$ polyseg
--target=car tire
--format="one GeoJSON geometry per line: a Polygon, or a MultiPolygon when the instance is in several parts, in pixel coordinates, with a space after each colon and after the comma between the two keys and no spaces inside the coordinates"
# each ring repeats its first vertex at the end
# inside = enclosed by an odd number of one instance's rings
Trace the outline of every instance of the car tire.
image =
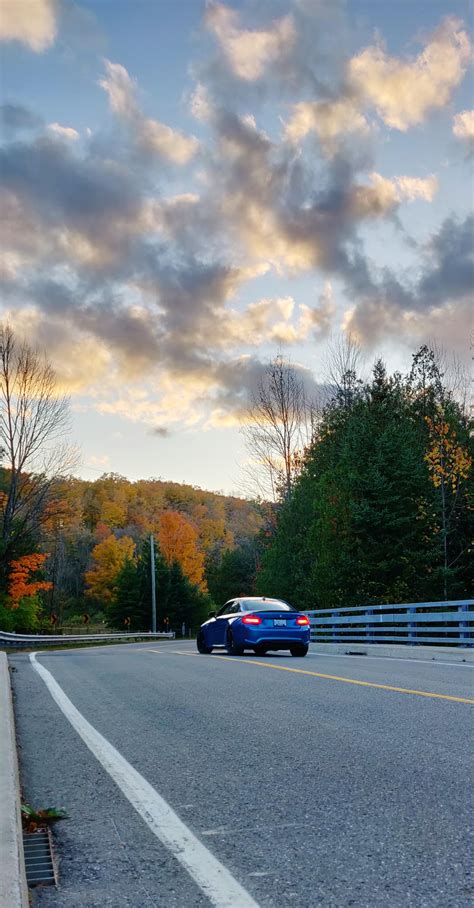
{"type": "Polygon", "coordinates": [[[255,647],[254,651],[257,656],[264,656],[266,655],[268,651],[266,647],[267,646],[261,645],[255,647]]]}
{"type": "Polygon", "coordinates": [[[226,643],[226,647],[228,655],[235,656],[239,656],[243,655],[244,648],[235,644],[233,635],[231,630],[229,629],[227,633],[226,643]]]}
{"type": "Polygon", "coordinates": [[[208,647],[205,642],[205,638],[202,631],[198,633],[196,643],[199,654],[212,654],[212,647],[208,647]]]}
{"type": "Polygon", "coordinates": [[[306,656],[309,648],[307,644],[296,644],[290,648],[291,656],[294,657],[302,657],[306,656]]]}

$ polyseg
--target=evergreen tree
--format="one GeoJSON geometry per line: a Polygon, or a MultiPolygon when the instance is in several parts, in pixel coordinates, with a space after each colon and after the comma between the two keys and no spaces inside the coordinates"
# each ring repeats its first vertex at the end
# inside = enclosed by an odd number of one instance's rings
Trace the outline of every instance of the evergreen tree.
{"type": "MultiPolygon", "coordinates": [[[[126,560],[116,580],[114,600],[107,609],[108,625],[122,630],[126,619],[130,618],[129,629],[134,630],[152,630],[152,600],[150,543],[147,537],[142,543],[136,558],[126,560]]],[[[169,592],[169,570],[159,551],[155,551],[155,580],[157,611],[157,627],[160,627],[165,616],[169,592]]]]}
{"type": "Polygon", "coordinates": [[[180,562],[174,561],[169,569],[169,583],[166,607],[171,628],[180,632],[183,623],[187,629],[196,629],[205,619],[210,607],[209,599],[196,585],[192,584],[184,574],[180,562]]]}
{"type": "Polygon", "coordinates": [[[251,595],[254,589],[256,565],[254,548],[249,546],[241,546],[224,552],[220,564],[216,565],[208,575],[208,586],[210,594],[215,603],[222,605],[229,599],[238,595],[251,595]]]}
{"type": "MultiPolygon", "coordinates": [[[[159,550],[155,548],[155,579],[157,622],[157,629],[169,628],[180,632],[183,621],[187,627],[196,628],[204,619],[209,608],[209,598],[186,578],[179,563],[175,561],[169,566],[159,550]]],[[[137,559],[127,559],[123,566],[117,579],[114,599],[107,611],[108,625],[115,628],[141,631],[152,630],[151,556],[149,539],[143,541],[137,559]],[[124,624],[130,618],[130,624],[124,624]]]]}
{"type": "Polygon", "coordinates": [[[262,568],[257,578],[258,593],[280,596],[305,609],[394,602],[443,599],[443,580],[449,572],[449,589],[459,596],[468,595],[469,555],[469,531],[472,527],[472,512],[467,504],[471,477],[468,428],[460,410],[443,387],[442,379],[431,352],[423,348],[414,359],[414,366],[406,382],[397,374],[389,378],[380,359],[375,365],[371,382],[358,390],[350,406],[337,395],[325,412],[289,501],[279,509],[276,534],[263,559],[262,568]],[[433,441],[433,426],[429,419],[438,419],[441,411],[448,427],[441,427],[450,444],[440,448],[440,441],[433,441]],[[444,469],[444,499],[432,478],[444,469]]]}

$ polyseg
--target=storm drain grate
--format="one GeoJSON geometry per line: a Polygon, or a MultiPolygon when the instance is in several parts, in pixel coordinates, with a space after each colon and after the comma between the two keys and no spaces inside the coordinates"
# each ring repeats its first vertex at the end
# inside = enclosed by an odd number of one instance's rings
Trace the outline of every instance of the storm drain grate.
{"type": "Polygon", "coordinates": [[[42,830],[32,833],[23,833],[23,840],[27,884],[31,887],[39,884],[48,885],[56,885],[56,874],[52,854],[51,835],[49,830],[42,830]]]}

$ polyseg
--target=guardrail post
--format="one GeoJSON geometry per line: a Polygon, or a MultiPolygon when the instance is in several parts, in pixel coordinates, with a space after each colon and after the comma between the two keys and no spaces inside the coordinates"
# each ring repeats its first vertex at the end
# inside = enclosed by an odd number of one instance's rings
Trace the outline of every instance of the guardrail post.
{"type": "MultiPolygon", "coordinates": [[[[372,624],[367,620],[366,623],[366,631],[365,635],[367,639],[374,637],[372,624]]],[[[365,612],[366,617],[367,617],[374,614],[374,610],[372,608],[368,608],[365,612]]]]}
{"type": "MultiPolygon", "coordinates": [[[[414,622],[408,623],[408,641],[407,641],[409,645],[416,645],[417,641],[416,640],[416,633],[417,625],[416,621],[414,622]]],[[[416,616],[417,611],[416,607],[407,607],[407,614],[411,615],[412,614],[416,616]]]]}
{"type": "Polygon", "coordinates": [[[470,645],[472,642],[470,631],[471,630],[469,621],[462,620],[463,616],[468,613],[469,609],[468,603],[461,603],[458,609],[459,639],[460,644],[464,641],[465,645],[470,645]]]}
{"type": "MultiPolygon", "coordinates": [[[[336,624],[337,625],[332,625],[332,638],[333,642],[337,642],[339,638],[338,633],[338,625],[336,624]]],[[[333,617],[339,617],[339,613],[338,611],[334,611],[333,613],[333,617]]]]}

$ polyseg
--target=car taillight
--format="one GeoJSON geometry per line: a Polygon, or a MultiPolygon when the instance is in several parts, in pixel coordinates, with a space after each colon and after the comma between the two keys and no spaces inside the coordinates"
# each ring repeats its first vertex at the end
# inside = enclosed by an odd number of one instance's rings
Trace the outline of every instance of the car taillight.
{"type": "Polygon", "coordinates": [[[310,624],[309,620],[307,616],[299,616],[296,620],[296,624],[301,626],[305,626],[310,624]]]}
{"type": "Polygon", "coordinates": [[[249,616],[244,616],[242,619],[242,623],[248,625],[253,625],[253,626],[262,624],[261,623],[261,618],[257,616],[247,615],[249,616]]]}

